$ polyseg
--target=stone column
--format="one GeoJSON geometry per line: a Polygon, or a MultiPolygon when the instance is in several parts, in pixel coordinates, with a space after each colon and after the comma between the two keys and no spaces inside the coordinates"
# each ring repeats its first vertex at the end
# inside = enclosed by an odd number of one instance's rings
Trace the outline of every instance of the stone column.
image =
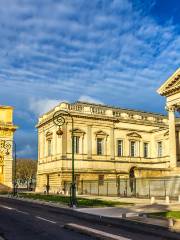
{"type": "Polygon", "coordinates": [[[177,162],[177,156],[176,147],[177,149],[176,144],[176,135],[175,118],[175,106],[170,106],[168,107],[167,107],[169,122],[169,149],[170,163],[170,167],[174,168],[175,166],[176,168],[177,162]]]}
{"type": "Polygon", "coordinates": [[[82,149],[81,150],[82,156],[84,159],[84,133],[81,138],[82,140],[82,149]]]}
{"type": "Polygon", "coordinates": [[[115,148],[114,144],[115,146],[114,141],[114,127],[112,127],[110,133],[110,149],[111,159],[114,160],[115,158],[115,148]]]}
{"type": "Polygon", "coordinates": [[[42,152],[43,162],[45,160],[46,154],[46,139],[45,130],[43,129],[42,135],[43,133],[42,138],[42,152]]]}
{"type": "Polygon", "coordinates": [[[90,159],[92,158],[92,126],[90,125],[88,125],[87,130],[87,158],[90,159]]]}

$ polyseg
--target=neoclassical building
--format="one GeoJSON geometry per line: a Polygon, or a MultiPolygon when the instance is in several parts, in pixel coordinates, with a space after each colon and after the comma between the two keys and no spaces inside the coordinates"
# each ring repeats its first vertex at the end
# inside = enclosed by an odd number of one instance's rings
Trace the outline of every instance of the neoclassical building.
{"type": "Polygon", "coordinates": [[[12,188],[12,176],[13,156],[13,139],[14,133],[17,128],[18,127],[13,124],[13,107],[7,106],[0,106],[0,191],[12,188]]]}
{"type": "Polygon", "coordinates": [[[71,135],[73,130],[74,138],[75,164],[75,175],[77,180],[97,180],[102,181],[106,179],[137,177],[156,177],[176,175],[180,173],[179,169],[180,163],[180,120],[175,117],[175,111],[179,109],[180,103],[180,68],[159,88],[158,93],[167,97],[167,108],[168,114],[166,115],[108,106],[104,105],[81,102],[70,103],[62,102],[52,110],[40,117],[37,125],[38,133],[38,156],[37,191],[44,191],[47,184],[52,192],[61,191],[67,181],[71,181],[72,163],[72,146],[71,135]],[[72,130],[72,119],[65,114],[64,117],[65,121],[61,128],[61,134],[57,134],[60,128],[53,123],[53,114],[60,110],[64,110],[70,113],[74,121],[74,126],[72,130]]]}

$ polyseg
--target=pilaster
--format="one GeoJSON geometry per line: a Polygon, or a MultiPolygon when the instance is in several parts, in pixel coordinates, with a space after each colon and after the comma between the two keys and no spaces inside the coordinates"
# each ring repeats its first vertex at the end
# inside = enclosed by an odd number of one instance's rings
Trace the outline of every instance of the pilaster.
{"type": "Polygon", "coordinates": [[[92,125],[88,125],[87,130],[87,147],[88,145],[87,152],[87,158],[90,159],[92,158],[92,125]]]}
{"type": "Polygon", "coordinates": [[[110,133],[110,149],[111,159],[114,160],[115,158],[115,151],[114,136],[114,127],[112,127],[110,133]]]}
{"type": "Polygon", "coordinates": [[[169,106],[166,108],[168,112],[169,124],[169,147],[170,163],[170,167],[175,168],[177,164],[177,152],[176,148],[177,150],[176,141],[176,135],[175,118],[175,106],[169,106]]]}

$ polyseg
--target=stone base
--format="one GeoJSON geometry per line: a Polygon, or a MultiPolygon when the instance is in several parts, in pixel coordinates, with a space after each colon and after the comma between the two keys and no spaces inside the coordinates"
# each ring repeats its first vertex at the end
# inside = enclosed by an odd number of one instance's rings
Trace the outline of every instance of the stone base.
{"type": "Polygon", "coordinates": [[[0,193],[5,192],[11,192],[12,190],[13,189],[1,183],[0,184],[0,193]]]}

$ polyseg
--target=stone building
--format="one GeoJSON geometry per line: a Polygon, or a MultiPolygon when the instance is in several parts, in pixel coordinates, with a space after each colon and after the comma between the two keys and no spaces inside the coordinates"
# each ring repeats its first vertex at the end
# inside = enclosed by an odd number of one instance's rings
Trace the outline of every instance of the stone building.
{"type": "Polygon", "coordinates": [[[37,184],[37,191],[44,191],[47,184],[52,192],[61,191],[67,181],[71,181],[72,147],[71,134],[73,129],[74,137],[75,165],[75,172],[76,180],[97,180],[102,181],[106,179],[137,177],[155,177],[175,175],[179,174],[180,156],[180,121],[175,116],[174,112],[178,107],[180,100],[180,84],[178,85],[180,73],[179,69],[171,78],[166,81],[158,91],[162,95],[167,97],[167,104],[168,116],[164,115],[153,113],[95,104],[81,102],[69,103],[63,102],[47,113],[40,117],[37,125],[38,131],[38,161],[37,184]],[[71,119],[64,114],[65,122],[61,128],[63,135],[57,135],[58,128],[53,121],[53,116],[55,112],[61,110],[67,111],[73,116],[74,122],[74,128],[72,129],[71,119]]]}
{"type": "Polygon", "coordinates": [[[14,133],[17,128],[18,127],[13,124],[13,108],[9,106],[0,106],[0,190],[4,190],[10,188],[12,188],[12,174],[13,156],[13,137],[14,133]]]}

